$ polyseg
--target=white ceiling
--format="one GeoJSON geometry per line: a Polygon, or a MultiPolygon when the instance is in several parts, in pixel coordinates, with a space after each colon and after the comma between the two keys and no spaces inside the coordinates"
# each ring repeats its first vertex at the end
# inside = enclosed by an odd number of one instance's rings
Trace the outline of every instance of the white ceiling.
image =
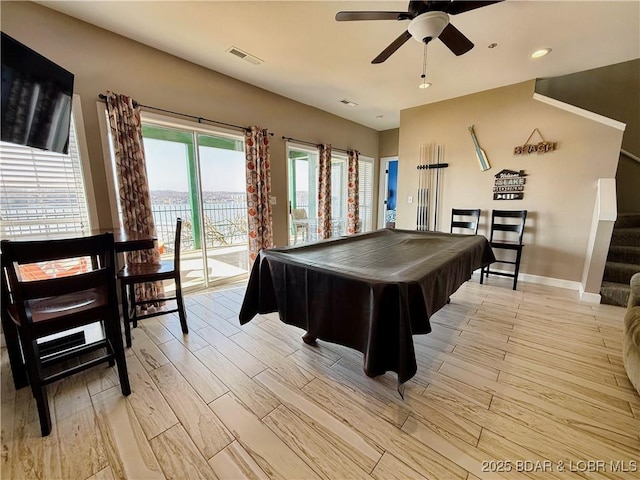
{"type": "Polygon", "coordinates": [[[399,126],[400,110],[531,79],[561,75],[640,58],[640,1],[533,1],[509,0],[451,17],[451,22],[475,44],[475,49],[457,58],[438,40],[430,43],[428,50],[427,79],[434,85],[428,89],[417,89],[422,71],[423,46],[411,39],[383,64],[371,65],[371,60],[406,29],[408,22],[384,21],[335,22],[335,13],[342,10],[380,10],[407,11],[408,1],[235,1],[92,1],[38,2],[48,7],[248,83],[376,129],[383,130],[399,126]],[[232,45],[263,60],[262,65],[253,65],[226,52],[232,45]],[[535,60],[528,57],[530,53],[541,47],[553,48],[551,55],[535,60]],[[357,107],[347,107],[339,102],[345,98],[357,103],[357,107]],[[499,45],[491,50],[486,46],[495,42],[499,45]]]}

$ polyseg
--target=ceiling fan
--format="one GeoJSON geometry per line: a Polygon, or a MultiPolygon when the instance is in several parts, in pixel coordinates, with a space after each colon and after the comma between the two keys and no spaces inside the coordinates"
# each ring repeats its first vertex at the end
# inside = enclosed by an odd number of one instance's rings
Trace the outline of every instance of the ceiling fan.
{"type": "Polygon", "coordinates": [[[375,64],[382,63],[387,59],[409,39],[413,37],[417,41],[426,44],[437,37],[457,56],[464,54],[473,48],[474,44],[454,26],[449,21],[449,15],[454,15],[493,4],[504,0],[473,1],[459,0],[428,0],[426,1],[409,1],[408,12],[380,11],[343,11],[336,13],[336,21],[385,20],[411,20],[407,30],[403,33],[378,55],[371,63],[375,64]]]}

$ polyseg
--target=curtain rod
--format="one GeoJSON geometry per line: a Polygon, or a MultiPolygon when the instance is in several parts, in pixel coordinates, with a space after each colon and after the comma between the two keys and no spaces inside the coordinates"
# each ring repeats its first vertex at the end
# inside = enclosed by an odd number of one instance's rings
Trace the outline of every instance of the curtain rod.
{"type": "MultiPolygon", "coordinates": [[[[322,144],[319,144],[302,140],[297,139],[290,137],[282,136],[282,140],[288,141],[292,141],[303,144],[318,147],[322,144]]],[[[355,149],[351,149],[349,150],[331,146],[332,150],[340,151],[348,154],[349,153],[355,149]]]]}
{"type": "MultiPolygon", "coordinates": [[[[190,118],[195,119],[200,123],[203,121],[218,124],[237,129],[244,131],[249,131],[252,129],[249,127],[245,127],[218,121],[192,115],[173,111],[157,107],[150,106],[138,103],[134,99],[133,103],[135,107],[140,107],[172,114],[190,118]]],[[[106,102],[107,96],[103,94],[99,94],[99,99],[106,102]]],[[[271,136],[275,135],[271,132],[269,132],[270,137],[271,136]]]]}

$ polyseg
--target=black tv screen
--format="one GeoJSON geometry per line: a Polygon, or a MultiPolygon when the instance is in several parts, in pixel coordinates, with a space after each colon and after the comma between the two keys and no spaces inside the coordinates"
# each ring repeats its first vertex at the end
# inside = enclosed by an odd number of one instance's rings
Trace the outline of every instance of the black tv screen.
{"type": "Polygon", "coordinates": [[[1,141],[14,143],[65,154],[68,154],[70,122],[74,75],[1,31],[1,141]]]}

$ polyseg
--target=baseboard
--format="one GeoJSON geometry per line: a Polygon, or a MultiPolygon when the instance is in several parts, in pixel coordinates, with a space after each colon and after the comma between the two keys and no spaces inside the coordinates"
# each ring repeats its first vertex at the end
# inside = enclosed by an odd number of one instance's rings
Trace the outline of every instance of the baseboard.
{"type": "Polygon", "coordinates": [[[592,293],[584,291],[582,284],[580,284],[579,294],[580,296],[581,301],[588,303],[600,304],[601,302],[601,296],[600,294],[592,293]]]}
{"type": "MultiPolygon", "coordinates": [[[[582,284],[579,282],[536,275],[528,274],[520,272],[518,276],[518,282],[522,281],[530,283],[537,284],[572,290],[580,292],[582,291],[582,284]]],[[[495,269],[498,271],[502,271],[506,273],[511,273],[506,270],[495,269]]]]}
{"type": "Polygon", "coordinates": [[[572,290],[579,291],[582,287],[580,282],[554,278],[523,273],[519,273],[519,280],[531,283],[539,284],[572,290]]]}

